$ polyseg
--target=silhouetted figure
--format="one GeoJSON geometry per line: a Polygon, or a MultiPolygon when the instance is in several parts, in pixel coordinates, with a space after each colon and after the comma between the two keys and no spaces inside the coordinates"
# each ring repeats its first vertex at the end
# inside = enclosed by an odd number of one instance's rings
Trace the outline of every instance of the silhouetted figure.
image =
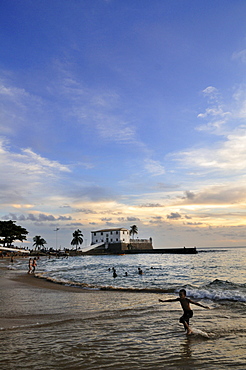
{"type": "Polygon", "coordinates": [[[34,275],[36,267],[37,265],[36,258],[36,256],[33,260],[32,267],[32,272],[34,275]]]}
{"type": "Polygon", "coordinates": [[[29,258],[29,267],[28,274],[31,274],[32,270],[33,261],[32,258],[29,258]]]}
{"type": "Polygon", "coordinates": [[[144,274],[143,273],[140,267],[138,267],[138,274],[140,275],[144,274]]]}
{"type": "Polygon", "coordinates": [[[163,300],[159,299],[159,302],[172,302],[179,301],[183,310],[183,314],[180,318],[179,322],[184,324],[184,328],[187,332],[188,335],[192,334],[192,331],[189,325],[189,319],[193,317],[193,312],[191,309],[190,304],[194,304],[201,307],[209,309],[211,308],[208,306],[203,305],[198,302],[196,302],[186,297],[186,290],[182,288],[179,292],[179,296],[178,298],[163,300]]]}

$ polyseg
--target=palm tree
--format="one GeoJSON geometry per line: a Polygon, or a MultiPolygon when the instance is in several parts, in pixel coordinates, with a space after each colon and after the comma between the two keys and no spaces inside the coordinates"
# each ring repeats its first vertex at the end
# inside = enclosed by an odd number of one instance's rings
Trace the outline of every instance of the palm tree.
{"type": "Polygon", "coordinates": [[[134,235],[137,234],[138,234],[138,227],[136,225],[132,225],[130,228],[130,235],[133,235],[133,239],[134,239],[134,235]]]}
{"type": "Polygon", "coordinates": [[[33,246],[35,246],[35,251],[37,247],[39,249],[41,248],[39,247],[43,247],[45,246],[43,245],[48,243],[44,240],[46,239],[41,238],[41,236],[36,236],[33,238],[34,244],[33,242],[33,246]]]}
{"type": "Polygon", "coordinates": [[[75,245],[76,247],[76,251],[77,249],[77,247],[78,245],[83,243],[83,235],[82,233],[79,229],[73,232],[73,238],[71,242],[71,245],[75,245]]]}

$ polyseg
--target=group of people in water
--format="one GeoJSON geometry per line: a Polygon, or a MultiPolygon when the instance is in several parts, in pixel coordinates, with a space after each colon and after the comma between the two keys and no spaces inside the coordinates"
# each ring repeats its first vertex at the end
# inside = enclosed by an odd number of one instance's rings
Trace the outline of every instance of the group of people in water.
{"type": "Polygon", "coordinates": [[[37,264],[37,259],[35,256],[32,260],[32,258],[29,258],[29,267],[28,274],[34,274],[35,272],[35,271],[37,264]]]}
{"type": "MultiPolygon", "coordinates": [[[[113,278],[116,278],[118,276],[115,268],[113,267],[112,266],[113,278]]],[[[139,266],[138,269],[138,274],[141,275],[143,274],[143,272],[141,268],[139,266]]],[[[128,276],[128,274],[129,273],[125,272],[125,276],[128,276]]],[[[111,271],[111,268],[108,268],[108,271],[111,271]]]]}

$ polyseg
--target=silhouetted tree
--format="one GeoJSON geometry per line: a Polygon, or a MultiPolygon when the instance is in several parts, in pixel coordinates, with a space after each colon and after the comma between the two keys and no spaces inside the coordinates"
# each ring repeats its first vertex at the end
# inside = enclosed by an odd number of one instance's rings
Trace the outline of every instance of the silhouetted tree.
{"type": "Polygon", "coordinates": [[[26,236],[29,232],[24,228],[15,224],[15,221],[10,220],[8,221],[0,221],[0,233],[1,241],[3,244],[3,246],[11,246],[12,242],[16,240],[23,242],[23,240],[26,240],[26,236]]]}
{"type": "Polygon", "coordinates": [[[44,240],[46,239],[41,238],[41,236],[36,236],[33,238],[34,244],[33,242],[33,246],[35,246],[35,251],[37,247],[39,249],[41,248],[39,247],[44,247],[45,243],[46,244],[48,243],[44,240]]]}
{"type": "Polygon", "coordinates": [[[71,245],[75,245],[76,247],[76,251],[77,249],[77,247],[78,245],[83,243],[83,235],[82,233],[79,229],[73,232],[73,238],[71,242],[71,245]]]}
{"type": "Polygon", "coordinates": [[[134,239],[134,235],[137,234],[138,234],[138,227],[136,225],[132,225],[130,228],[130,235],[133,235],[133,239],[134,239]]]}

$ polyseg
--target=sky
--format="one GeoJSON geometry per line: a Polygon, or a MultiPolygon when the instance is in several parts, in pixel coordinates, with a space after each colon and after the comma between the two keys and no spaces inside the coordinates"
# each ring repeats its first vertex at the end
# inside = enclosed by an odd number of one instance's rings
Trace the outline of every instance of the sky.
{"type": "Polygon", "coordinates": [[[0,221],[12,220],[29,231],[27,241],[21,245],[32,247],[34,236],[39,235],[47,241],[47,247],[69,247],[74,230],[80,229],[84,236],[84,246],[91,243],[91,231],[137,225],[139,238],[152,238],[154,248],[224,246],[246,246],[246,2],[242,0],[26,0],[1,0],[0,13],[0,221]]]}

